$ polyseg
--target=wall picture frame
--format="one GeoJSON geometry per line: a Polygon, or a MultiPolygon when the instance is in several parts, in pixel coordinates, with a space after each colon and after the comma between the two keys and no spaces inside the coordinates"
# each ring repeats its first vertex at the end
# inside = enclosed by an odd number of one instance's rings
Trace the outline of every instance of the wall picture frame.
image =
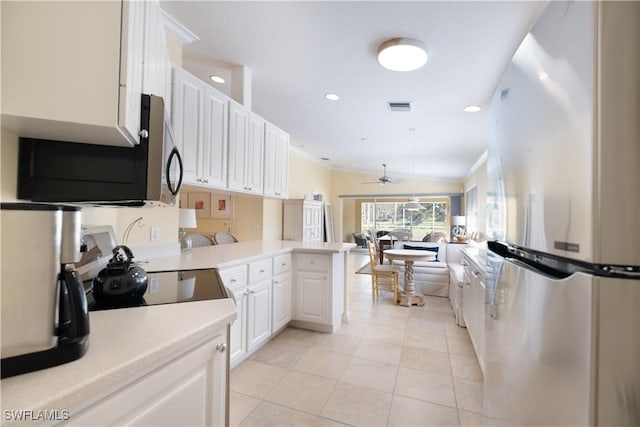
{"type": "Polygon", "coordinates": [[[205,192],[194,192],[192,193],[188,193],[188,208],[195,209],[196,214],[196,218],[211,218],[211,193],[205,192]]]}
{"type": "Polygon", "coordinates": [[[230,195],[211,193],[211,218],[222,219],[233,219],[233,197],[230,195]]]}

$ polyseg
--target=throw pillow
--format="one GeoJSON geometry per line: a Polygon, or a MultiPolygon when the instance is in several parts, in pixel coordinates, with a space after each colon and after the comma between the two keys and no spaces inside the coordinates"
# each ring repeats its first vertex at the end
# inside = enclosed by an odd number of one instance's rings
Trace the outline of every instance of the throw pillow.
{"type": "Polygon", "coordinates": [[[428,247],[418,246],[406,245],[407,244],[403,245],[404,250],[405,249],[422,250],[428,251],[435,252],[436,256],[436,258],[432,261],[438,261],[438,255],[439,247],[428,247]]]}

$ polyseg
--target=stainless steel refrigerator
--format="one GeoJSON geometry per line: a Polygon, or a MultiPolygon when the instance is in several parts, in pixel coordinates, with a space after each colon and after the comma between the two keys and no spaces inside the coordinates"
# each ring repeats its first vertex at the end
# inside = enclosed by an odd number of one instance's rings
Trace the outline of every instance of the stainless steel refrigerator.
{"type": "Polygon", "coordinates": [[[492,128],[488,154],[487,232],[490,236],[485,302],[485,373],[484,410],[488,425],[531,426],[640,425],[640,2],[550,2],[514,55],[499,84],[491,106],[492,128]]]}

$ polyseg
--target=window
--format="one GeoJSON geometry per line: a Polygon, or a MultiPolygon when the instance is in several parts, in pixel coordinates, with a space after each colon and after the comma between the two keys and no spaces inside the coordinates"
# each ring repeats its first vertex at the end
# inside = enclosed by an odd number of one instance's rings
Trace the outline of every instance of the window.
{"type": "Polygon", "coordinates": [[[478,224],[479,220],[477,186],[474,186],[466,192],[465,196],[466,216],[466,229],[468,233],[473,232],[479,232],[478,224]]]}
{"type": "Polygon", "coordinates": [[[420,202],[424,209],[419,211],[411,211],[404,209],[406,202],[390,201],[385,201],[363,202],[361,205],[361,231],[366,233],[372,230],[381,231],[379,230],[390,231],[397,228],[401,228],[410,230],[412,234],[412,239],[419,240],[432,231],[438,231],[445,232],[448,236],[447,223],[447,214],[448,201],[444,200],[420,202]]]}

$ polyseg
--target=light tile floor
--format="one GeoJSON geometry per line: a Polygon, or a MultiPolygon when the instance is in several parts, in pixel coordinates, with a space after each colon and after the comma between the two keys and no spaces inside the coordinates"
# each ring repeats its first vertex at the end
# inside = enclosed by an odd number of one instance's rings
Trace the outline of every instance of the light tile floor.
{"type": "MultiPolygon", "coordinates": [[[[383,293],[376,303],[372,303],[370,275],[350,274],[349,291],[351,320],[332,335],[288,327],[231,372],[230,425],[235,426],[460,426],[483,425],[482,408],[482,375],[466,330],[456,325],[448,299],[428,296],[424,307],[404,307],[393,305],[391,293],[383,293]]],[[[367,256],[352,253],[349,265],[352,273],[367,262],[367,256]]]]}

